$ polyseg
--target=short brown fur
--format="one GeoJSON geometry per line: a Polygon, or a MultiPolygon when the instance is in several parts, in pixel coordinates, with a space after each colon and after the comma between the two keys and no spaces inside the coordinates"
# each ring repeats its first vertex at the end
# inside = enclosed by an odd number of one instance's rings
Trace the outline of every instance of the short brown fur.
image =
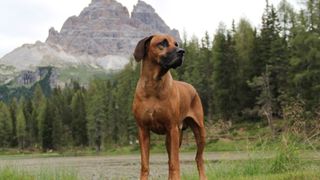
{"type": "Polygon", "coordinates": [[[172,36],[166,35],[154,35],[143,39],[138,43],[134,53],[134,58],[138,61],[142,60],[142,64],[140,76],[135,92],[132,110],[138,127],[138,133],[141,152],[141,170],[140,179],[144,180],[148,179],[149,173],[149,159],[150,131],[160,134],[166,135],[166,144],[169,160],[169,180],[180,180],[179,148],[182,140],[182,129],[186,127],[190,127],[194,133],[197,145],[197,149],[196,160],[200,178],[202,180],[207,179],[205,174],[204,165],[203,154],[205,143],[205,129],[203,119],[203,110],[199,96],[193,86],[184,82],[173,80],[169,70],[160,64],[163,58],[169,57],[169,54],[173,54],[173,58],[167,60],[173,63],[179,59],[182,61],[182,57],[184,52],[181,48],[178,48],[175,40],[172,36]],[[168,43],[164,46],[160,45],[165,39],[168,43]]]}

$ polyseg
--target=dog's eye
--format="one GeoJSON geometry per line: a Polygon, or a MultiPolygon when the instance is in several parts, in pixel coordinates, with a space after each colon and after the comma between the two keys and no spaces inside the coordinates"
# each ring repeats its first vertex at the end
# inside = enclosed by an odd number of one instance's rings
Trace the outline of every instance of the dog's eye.
{"type": "Polygon", "coordinates": [[[159,43],[158,42],[158,46],[161,50],[162,47],[162,49],[168,47],[169,45],[168,41],[166,40],[168,39],[164,39],[164,40],[159,43]]]}
{"type": "Polygon", "coordinates": [[[173,44],[177,47],[178,47],[178,43],[176,42],[173,44]]]}
{"type": "Polygon", "coordinates": [[[164,46],[160,43],[156,46],[161,50],[165,49],[164,48],[164,46]]]}

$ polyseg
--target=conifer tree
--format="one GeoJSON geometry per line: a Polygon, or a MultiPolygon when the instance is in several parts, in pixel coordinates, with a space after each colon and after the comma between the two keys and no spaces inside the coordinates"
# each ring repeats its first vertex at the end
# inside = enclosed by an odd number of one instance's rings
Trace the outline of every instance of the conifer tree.
{"type": "Polygon", "coordinates": [[[87,127],[85,105],[84,96],[81,90],[77,90],[74,95],[71,102],[72,120],[71,127],[73,140],[75,146],[83,146],[87,145],[87,127]]]}
{"type": "Polygon", "coordinates": [[[100,151],[103,144],[104,138],[108,135],[108,131],[106,131],[107,117],[107,105],[105,99],[105,95],[107,95],[102,92],[104,91],[108,91],[107,89],[103,88],[104,86],[102,82],[97,79],[91,81],[88,89],[87,96],[87,125],[89,144],[90,146],[95,147],[96,151],[100,151]]]}
{"type": "Polygon", "coordinates": [[[254,56],[256,36],[255,31],[251,26],[251,24],[245,19],[241,19],[237,26],[235,32],[234,37],[235,45],[235,49],[238,59],[238,74],[233,74],[239,78],[238,85],[239,83],[238,90],[238,95],[239,103],[242,112],[246,114],[245,118],[249,118],[253,116],[249,111],[254,107],[256,99],[256,94],[253,89],[249,87],[248,82],[254,77],[261,74],[258,72],[257,74],[257,65],[253,58],[254,56]]]}
{"type": "Polygon", "coordinates": [[[17,125],[16,126],[17,122],[17,116],[18,102],[16,98],[12,98],[14,99],[12,100],[9,108],[12,121],[12,132],[11,145],[12,147],[16,147],[18,146],[17,133],[16,129],[17,125]]]}
{"type": "Polygon", "coordinates": [[[45,107],[44,105],[43,111],[40,112],[41,118],[42,116],[41,127],[41,133],[42,147],[43,151],[46,151],[51,150],[54,148],[53,141],[53,117],[54,119],[53,112],[53,107],[51,101],[50,103],[50,99],[47,99],[46,102],[45,107]]]}
{"type": "Polygon", "coordinates": [[[42,140],[42,127],[44,119],[43,111],[44,113],[46,106],[46,98],[43,93],[41,86],[38,83],[35,88],[32,100],[32,115],[31,121],[30,119],[33,129],[34,133],[37,136],[33,137],[37,139],[35,140],[41,144],[42,140]]]}
{"type": "Polygon", "coordinates": [[[7,106],[7,105],[0,101],[0,147],[9,147],[11,142],[12,136],[12,120],[10,114],[10,112],[7,106]]]}
{"type": "Polygon", "coordinates": [[[26,140],[27,135],[26,126],[26,120],[24,112],[24,105],[25,101],[24,98],[21,98],[19,102],[18,108],[17,111],[17,115],[16,130],[18,143],[20,148],[23,149],[25,148],[27,139],[26,140]]]}
{"type": "Polygon", "coordinates": [[[237,62],[233,40],[230,34],[225,30],[223,26],[220,25],[220,27],[214,38],[213,51],[213,56],[214,70],[212,80],[213,78],[213,95],[215,111],[218,117],[226,121],[233,120],[234,116],[237,115],[237,82],[236,76],[233,75],[237,73],[237,62]]]}

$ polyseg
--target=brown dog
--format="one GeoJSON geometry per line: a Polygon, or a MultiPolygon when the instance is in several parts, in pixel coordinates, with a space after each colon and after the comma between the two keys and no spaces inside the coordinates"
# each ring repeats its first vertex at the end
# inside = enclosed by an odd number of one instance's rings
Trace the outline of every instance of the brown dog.
{"type": "Polygon", "coordinates": [[[205,143],[205,131],[203,119],[203,111],[200,99],[195,89],[189,84],[182,82],[173,80],[169,70],[171,68],[176,68],[181,65],[183,60],[184,50],[180,48],[174,38],[168,35],[155,35],[145,38],[139,41],[136,47],[134,54],[136,61],[142,60],[142,67],[139,80],[136,88],[133,105],[133,111],[138,128],[139,136],[139,140],[141,151],[141,170],[140,179],[148,179],[149,171],[149,158],[150,130],[158,134],[166,134],[166,144],[169,160],[169,180],[180,180],[179,148],[182,140],[182,132],[185,128],[190,127],[194,133],[197,145],[197,149],[196,160],[200,178],[202,180],[206,179],[204,168],[203,154],[205,143]]]}

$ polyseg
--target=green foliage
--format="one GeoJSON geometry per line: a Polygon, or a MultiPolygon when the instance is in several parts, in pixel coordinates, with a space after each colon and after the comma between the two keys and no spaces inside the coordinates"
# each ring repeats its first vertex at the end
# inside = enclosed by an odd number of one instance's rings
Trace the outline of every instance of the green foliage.
{"type": "Polygon", "coordinates": [[[12,147],[16,147],[18,145],[17,136],[17,115],[18,103],[16,98],[13,98],[13,99],[10,104],[9,109],[12,122],[12,136],[11,145],[12,147]]]}
{"type": "Polygon", "coordinates": [[[108,137],[107,135],[109,134],[102,129],[107,126],[106,125],[108,108],[107,103],[109,99],[111,90],[110,87],[110,83],[105,84],[98,81],[98,80],[94,80],[90,82],[88,90],[87,105],[87,127],[88,131],[89,145],[96,148],[97,151],[100,151],[103,140],[108,137]]]}
{"type": "Polygon", "coordinates": [[[25,148],[26,144],[26,138],[27,134],[26,129],[26,120],[24,112],[24,105],[25,101],[24,98],[21,98],[18,106],[17,113],[16,131],[18,143],[20,148],[23,149],[25,148]]]}
{"type": "Polygon", "coordinates": [[[8,108],[5,103],[0,102],[0,147],[9,147],[12,139],[12,120],[10,114],[10,112],[8,108]]]}
{"type": "Polygon", "coordinates": [[[76,90],[75,93],[72,98],[71,102],[72,120],[71,124],[72,136],[76,147],[77,146],[83,146],[87,145],[87,133],[86,118],[86,114],[84,97],[83,92],[80,90],[76,90]]]}
{"type": "Polygon", "coordinates": [[[232,119],[237,113],[237,109],[238,105],[237,96],[238,83],[237,78],[234,74],[238,74],[237,65],[237,57],[235,53],[235,49],[234,42],[233,38],[230,32],[226,32],[221,26],[216,35],[212,50],[213,52],[213,67],[214,71],[212,75],[213,87],[213,93],[214,91],[213,100],[214,106],[218,115],[218,118],[228,121],[232,119]]]}

